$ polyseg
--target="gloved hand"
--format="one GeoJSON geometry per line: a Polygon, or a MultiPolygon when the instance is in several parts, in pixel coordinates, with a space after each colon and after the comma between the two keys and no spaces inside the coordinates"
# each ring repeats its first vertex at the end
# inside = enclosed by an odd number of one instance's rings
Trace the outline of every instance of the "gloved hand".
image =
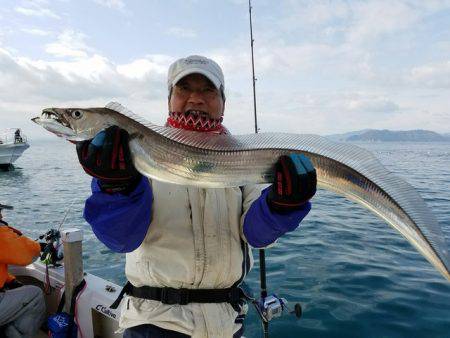
{"type": "Polygon", "coordinates": [[[47,244],[48,243],[42,242],[38,242],[38,243],[40,246],[40,252],[44,252],[46,250],[47,244]]]}
{"type": "Polygon", "coordinates": [[[313,197],[316,191],[317,181],[316,171],[310,160],[304,155],[294,153],[287,156],[281,156],[275,164],[274,173],[275,180],[267,196],[267,201],[270,209],[275,212],[284,213],[299,209],[308,201],[313,197]]]}
{"type": "Polygon", "coordinates": [[[126,193],[132,191],[139,182],[141,175],[134,166],[131,159],[128,143],[129,135],[127,131],[116,126],[112,126],[97,134],[93,139],[77,143],[76,147],[79,161],[86,173],[98,179],[99,185],[102,191],[110,193],[119,192],[126,193]]]}
{"type": "Polygon", "coordinates": [[[40,243],[41,247],[41,252],[40,260],[46,264],[54,264],[56,263],[58,259],[57,255],[57,251],[52,242],[49,242],[44,245],[43,244],[45,243],[40,243]]]}

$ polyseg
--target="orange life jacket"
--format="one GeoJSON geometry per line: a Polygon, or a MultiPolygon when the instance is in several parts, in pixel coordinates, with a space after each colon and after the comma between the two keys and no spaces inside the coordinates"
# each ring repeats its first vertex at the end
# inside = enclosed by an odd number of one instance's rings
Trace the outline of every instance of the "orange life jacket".
{"type": "Polygon", "coordinates": [[[35,257],[39,256],[40,252],[40,244],[25,236],[18,234],[15,230],[8,226],[0,226],[0,288],[3,288],[4,284],[12,281],[15,277],[8,273],[8,264],[11,264],[25,266],[31,263],[35,257]]]}

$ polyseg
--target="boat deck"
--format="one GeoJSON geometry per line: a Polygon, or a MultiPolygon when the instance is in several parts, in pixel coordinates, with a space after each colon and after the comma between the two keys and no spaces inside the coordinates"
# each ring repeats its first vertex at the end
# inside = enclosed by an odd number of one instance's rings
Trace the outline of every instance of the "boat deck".
{"type": "MultiPolygon", "coordinates": [[[[76,306],[78,310],[77,321],[83,337],[88,338],[94,338],[98,337],[107,338],[118,338],[122,337],[122,333],[117,333],[120,308],[116,309],[110,309],[109,305],[113,303],[120,291],[122,287],[111,282],[102,279],[89,273],[85,273],[84,278],[86,282],[86,286],[77,298],[76,306]]],[[[35,262],[26,267],[16,266],[9,266],[9,271],[17,277],[19,281],[27,285],[35,285],[44,288],[47,278],[49,278],[50,288],[51,292],[45,295],[47,315],[54,314],[57,310],[63,288],[65,284],[64,275],[65,275],[64,266],[58,267],[51,267],[48,271],[48,277],[46,274],[46,269],[45,265],[39,262],[35,262]]],[[[41,330],[34,338],[39,338],[48,337],[47,332],[41,330]]]]}

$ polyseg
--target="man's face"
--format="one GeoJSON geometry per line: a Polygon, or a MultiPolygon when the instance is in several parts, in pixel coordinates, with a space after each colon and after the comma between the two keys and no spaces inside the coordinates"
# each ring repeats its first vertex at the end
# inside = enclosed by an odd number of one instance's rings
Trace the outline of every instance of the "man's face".
{"type": "Polygon", "coordinates": [[[223,115],[224,109],[224,102],[220,91],[216,89],[212,82],[210,81],[204,76],[200,74],[190,74],[179,81],[173,88],[169,103],[169,111],[174,112],[180,112],[184,113],[187,111],[200,111],[208,114],[210,118],[218,119],[223,115]]]}

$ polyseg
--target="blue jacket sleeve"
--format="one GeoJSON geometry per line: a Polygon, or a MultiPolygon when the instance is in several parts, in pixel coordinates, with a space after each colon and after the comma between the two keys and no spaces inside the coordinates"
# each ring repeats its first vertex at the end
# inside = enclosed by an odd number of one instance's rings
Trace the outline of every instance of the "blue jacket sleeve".
{"type": "Polygon", "coordinates": [[[95,178],[92,181],[91,185],[92,191],[92,195],[86,200],[84,212],[84,218],[92,227],[94,233],[100,241],[104,243],[109,249],[119,253],[130,252],[139,247],[146,235],[151,219],[151,213],[153,197],[151,187],[147,178],[143,176],[135,190],[128,195],[118,193],[108,194],[101,191],[95,178]]]}
{"type": "Polygon", "coordinates": [[[243,232],[247,241],[252,247],[261,248],[266,246],[274,242],[280,237],[287,232],[295,230],[311,209],[311,203],[309,202],[305,203],[300,209],[286,214],[282,214],[271,211],[267,202],[267,196],[269,187],[263,190],[260,197],[252,203],[245,217],[243,227],[243,232]]]}

